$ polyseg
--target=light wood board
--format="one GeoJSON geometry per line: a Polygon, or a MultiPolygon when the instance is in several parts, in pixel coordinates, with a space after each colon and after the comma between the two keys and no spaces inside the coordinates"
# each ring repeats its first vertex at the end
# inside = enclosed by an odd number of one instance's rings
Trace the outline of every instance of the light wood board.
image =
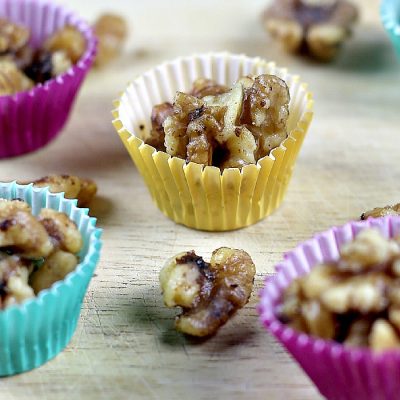
{"type": "Polygon", "coordinates": [[[31,155],[0,161],[0,180],[37,178],[50,173],[77,174],[94,178],[101,189],[91,211],[104,231],[104,246],[101,259],[85,299],[78,328],[69,346],[58,357],[34,371],[0,380],[0,400],[122,399],[159,399],[180,398],[203,399],[319,399],[320,395],[304,373],[259,323],[256,310],[258,290],[285,252],[317,232],[358,217],[367,208],[400,202],[399,127],[400,65],[379,20],[378,1],[360,1],[361,17],[354,34],[334,64],[323,65],[284,54],[264,33],[259,22],[259,14],[265,5],[262,0],[234,1],[135,0],[93,1],[63,0],[90,20],[105,9],[122,12],[129,20],[132,30],[125,54],[104,70],[91,72],[83,87],[68,124],[59,137],[45,148],[31,155]],[[191,230],[170,221],[154,205],[143,182],[111,124],[111,103],[127,82],[150,67],[177,56],[218,50],[227,50],[273,60],[299,74],[307,82],[315,98],[315,117],[301,152],[283,205],[269,218],[246,229],[225,233],[209,233],[191,230]],[[166,258],[180,251],[192,249],[207,258],[215,248],[223,245],[244,249],[251,254],[257,268],[254,294],[249,304],[214,337],[204,342],[191,341],[175,331],[173,325],[174,310],[164,308],[158,282],[158,274],[166,258]]]}

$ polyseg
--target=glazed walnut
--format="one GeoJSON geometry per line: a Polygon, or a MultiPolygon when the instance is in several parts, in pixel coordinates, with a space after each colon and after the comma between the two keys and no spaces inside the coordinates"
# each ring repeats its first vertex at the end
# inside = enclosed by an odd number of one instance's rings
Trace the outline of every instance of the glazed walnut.
{"type": "Polygon", "coordinates": [[[12,304],[19,303],[49,287],[55,282],[64,278],[67,274],[75,269],[78,263],[77,253],[81,250],[83,244],[81,235],[76,225],[66,214],[50,209],[45,208],[41,210],[38,217],[32,216],[32,211],[28,204],[21,200],[10,200],[0,199],[0,308],[4,308],[12,304]]]}
{"type": "Polygon", "coordinates": [[[400,259],[400,245],[396,240],[384,238],[379,232],[372,229],[365,229],[358,234],[354,240],[344,245],[340,250],[340,258],[335,262],[314,267],[309,274],[293,281],[285,291],[277,311],[281,320],[295,329],[326,339],[332,339],[350,346],[368,346],[377,351],[400,346],[400,281],[398,277],[396,264],[400,259]]]}
{"type": "Polygon", "coordinates": [[[83,207],[88,206],[94,197],[97,191],[97,185],[93,180],[70,175],[48,175],[32,182],[35,187],[49,187],[49,192],[55,193],[64,192],[65,198],[72,199],[78,199],[78,206],[83,207]]]}
{"type": "Polygon", "coordinates": [[[282,43],[285,49],[291,52],[299,52],[303,51],[307,52],[312,56],[323,61],[328,61],[335,57],[342,43],[349,35],[353,24],[357,18],[357,11],[356,7],[346,0],[275,0],[265,11],[263,15],[263,23],[267,32],[282,43]]]}
{"type": "Polygon", "coordinates": [[[33,82],[25,75],[19,70],[15,63],[11,61],[0,61],[0,96],[7,95],[11,95],[23,91],[31,89],[33,86],[33,82]]]}
{"type": "Polygon", "coordinates": [[[254,164],[261,158],[269,154],[272,149],[280,145],[287,136],[287,128],[286,124],[289,113],[289,103],[290,97],[288,88],[285,82],[276,76],[264,74],[257,77],[250,76],[239,79],[228,92],[226,87],[207,79],[200,79],[194,82],[191,94],[177,92],[172,107],[169,102],[158,105],[153,108],[152,117],[152,128],[149,138],[145,141],[159,150],[165,149],[160,143],[164,142],[166,152],[172,156],[183,158],[188,162],[192,161],[200,164],[217,166],[222,170],[226,168],[239,168],[249,164],[254,164]]]}
{"type": "Polygon", "coordinates": [[[181,306],[184,311],[176,318],[175,325],[178,330],[187,334],[201,337],[213,335],[234,313],[248,302],[252,290],[255,272],[255,267],[249,255],[245,251],[226,248],[219,248],[213,252],[210,263],[206,262],[193,251],[179,254],[168,261],[160,273],[160,281],[165,305],[169,307],[181,306]]]}
{"type": "Polygon", "coordinates": [[[43,49],[51,53],[63,51],[72,64],[76,64],[82,56],[84,52],[86,47],[86,43],[85,39],[80,31],[73,26],[68,25],[57,31],[46,40],[44,44],[43,49]]]}
{"type": "Polygon", "coordinates": [[[28,29],[21,25],[15,24],[11,22],[4,18],[0,18],[0,54],[4,54],[10,52],[16,52],[26,45],[29,39],[30,33],[28,29]]]}
{"type": "Polygon", "coordinates": [[[377,218],[386,216],[391,215],[400,215],[400,203],[399,203],[392,206],[387,206],[380,208],[378,208],[378,207],[363,213],[359,219],[364,220],[370,218],[377,218]]]}
{"type": "Polygon", "coordinates": [[[122,16],[111,14],[102,14],[96,21],[93,27],[98,40],[98,49],[95,61],[95,66],[102,66],[106,64],[116,57],[121,51],[128,34],[128,27],[126,22],[122,16]]]}
{"type": "Polygon", "coordinates": [[[28,268],[29,263],[25,261],[16,255],[10,255],[0,251],[0,310],[6,307],[23,301],[29,298],[34,297],[34,293],[32,289],[28,284],[29,273],[28,268]]]}

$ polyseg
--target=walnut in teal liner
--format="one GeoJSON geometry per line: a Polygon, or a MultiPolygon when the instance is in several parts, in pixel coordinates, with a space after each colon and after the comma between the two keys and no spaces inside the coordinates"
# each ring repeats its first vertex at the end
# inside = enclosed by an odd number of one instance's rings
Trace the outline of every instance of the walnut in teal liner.
{"type": "Polygon", "coordinates": [[[63,350],[70,341],[74,333],[79,319],[82,302],[99,258],[102,243],[100,239],[101,230],[96,227],[96,219],[88,216],[88,209],[81,209],[76,206],[76,200],[69,200],[64,198],[63,194],[55,194],[48,192],[47,188],[42,189],[34,188],[30,185],[20,185],[16,183],[0,183],[0,198],[11,199],[19,198],[31,205],[33,214],[37,215],[42,208],[50,208],[66,213],[77,225],[83,239],[83,246],[78,255],[80,262],[74,271],[68,274],[64,280],[56,282],[51,288],[41,291],[37,297],[25,301],[19,305],[14,305],[0,311],[0,376],[5,376],[23,372],[39,366],[54,357],[63,350]]]}

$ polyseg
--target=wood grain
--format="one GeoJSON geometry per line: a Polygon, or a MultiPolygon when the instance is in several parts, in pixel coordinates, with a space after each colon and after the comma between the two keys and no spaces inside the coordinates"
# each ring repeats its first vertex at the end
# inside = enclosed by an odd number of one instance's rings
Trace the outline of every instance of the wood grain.
{"type": "Polygon", "coordinates": [[[0,380],[0,398],[9,400],[118,399],[221,398],[284,399],[319,399],[320,395],[302,371],[259,323],[256,308],[258,291],[284,253],[316,232],[358,217],[366,208],[399,202],[400,167],[398,161],[400,67],[378,17],[378,1],[358,2],[362,9],[361,19],[354,35],[335,62],[326,66],[286,55],[264,34],[258,19],[265,2],[260,0],[219,2],[204,0],[200,2],[179,0],[113,1],[63,1],[89,19],[110,8],[124,13],[131,23],[132,33],[124,55],[104,70],[92,72],[85,83],[67,126],[59,137],[47,147],[31,155],[0,161],[0,180],[29,179],[57,172],[83,175],[95,179],[101,189],[91,211],[104,231],[104,247],[101,259],[85,300],[78,328],[72,341],[65,351],[49,363],[31,372],[0,380]],[[261,56],[300,74],[315,95],[315,118],[303,147],[284,203],[271,217],[246,229],[225,233],[209,233],[191,230],[175,224],[162,215],[152,202],[143,182],[111,125],[111,102],[130,79],[167,58],[212,50],[226,50],[261,56]],[[222,245],[246,249],[252,256],[257,268],[254,294],[249,304],[213,338],[205,342],[192,341],[175,332],[173,324],[174,311],[163,307],[158,281],[158,273],[165,259],[180,251],[192,249],[208,258],[213,249],[222,245]]]}

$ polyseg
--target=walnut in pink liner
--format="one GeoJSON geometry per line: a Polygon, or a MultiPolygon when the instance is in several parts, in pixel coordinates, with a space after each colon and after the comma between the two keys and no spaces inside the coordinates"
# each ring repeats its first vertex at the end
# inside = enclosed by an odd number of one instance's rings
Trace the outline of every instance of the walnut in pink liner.
{"type": "Polygon", "coordinates": [[[265,326],[286,348],[302,367],[316,385],[322,394],[329,399],[397,399],[400,388],[400,350],[389,350],[382,353],[377,353],[367,348],[356,348],[345,346],[331,340],[324,340],[295,330],[282,323],[277,317],[277,309],[284,291],[289,284],[298,277],[305,275],[315,266],[320,263],[333,261],[339,259],[339,250],[342,245],[350,241],[362,230],[368,227],[372,227],[378,230],[388,239],[400,235],[400,217],[388,217],[358,222],[352,222],[340,227],[335,227],[314,237],[285,255],[284,261],[276,267],[276,275],[266,280],[266,284],[260,295],[260,303],[258,308],[261,321],[265,326]]]}
{"type": "Polygon", "coordinates": [[[83,80],[91,66],[96,52],[96,40],[89,25],[69,10],[48,0],[0,0],[0,16],[29,28],[31,32],[30,44],[35,47],[43,43],[45,39],[60,28],[66,25],[73,25],[84,36],[86,43],[86,49],[79,61],[63,74],[42,84],[37,85],[29,91],[20,92],[9,96],[0,96],[0,158],[15,156],[36,150],[42,147],[54,138],[62,129],[69,115],[73,102],[83,80]]]}

